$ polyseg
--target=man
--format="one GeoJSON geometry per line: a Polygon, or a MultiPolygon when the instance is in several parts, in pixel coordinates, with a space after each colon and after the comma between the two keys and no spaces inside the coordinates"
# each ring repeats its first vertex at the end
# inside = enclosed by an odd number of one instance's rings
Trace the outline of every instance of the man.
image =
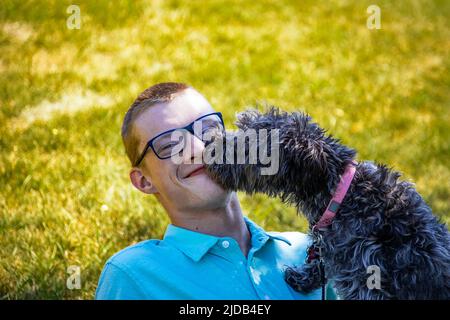
{"type": "Polygon", "coordinates": [[[101,275],[96,294],[96,299],[321,299],[320,289],[307,295],[296,292],[284,282],[283,273],[286,266],[298,265],[304,263],[308,241],[307,235],[295,232],[278,233],[265,231],[243,215],[236,193],[225,191],[205,174],[201,160],[205,145],[192,129],[196,123],[207,128],[223,129],[223,121],[203,96],[191,87],[180,83],[160,83],[145,90],[131,106],[125,117],[122,129],[122,137],[128,157],[132,165],[130,176],[132,184],[143,193],[154,195],[165,209],[171,221],[162,240],[147,240],[122,250],[108,260],[101,275]],[[170,135],[179,131],[188,137],[189,149],[185,145],[182,154],[183,162],[172,161],[171,155],[180,152],[170,135]]]}

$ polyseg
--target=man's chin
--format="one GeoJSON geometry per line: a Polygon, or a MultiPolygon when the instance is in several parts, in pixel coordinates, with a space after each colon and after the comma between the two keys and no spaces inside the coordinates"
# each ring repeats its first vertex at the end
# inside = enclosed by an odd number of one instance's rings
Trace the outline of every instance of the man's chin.
{"type": "Polygon", "coordinates": [[[225,191],[220,185],[209,177],[205,172],[201,172],[187,177],[183,179],[183,183],[199,189],[205,189],[209,187],[214,186],[215,188],[219,188],[223,191],[225,191]]]}
{"type": "Polygon", "coordinates": [[[220,185],[205,174],[201,174],[189,178],[184,181],[188,186],[192,193],[197,194],[199,198],[205,199],[205,201],[213,200],[213,202],[216,198],[219,202],[222,199],[226,199],[231,192],[226,190],[220,185]]]}

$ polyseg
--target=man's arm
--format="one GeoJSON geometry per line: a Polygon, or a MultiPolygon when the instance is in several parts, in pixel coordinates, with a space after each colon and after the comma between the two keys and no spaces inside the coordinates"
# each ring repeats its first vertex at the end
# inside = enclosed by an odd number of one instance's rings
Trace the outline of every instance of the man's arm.
{"type": "Polygon", "coordinates": [[[95,299],[100,300],[131,300],[150,299],[139,286],[138,282],[133,278],[131,274],[127,272],[125,268],[123,268],[118,265],[108,262],[105,266],[100,277],[96,292],[95,299]]]}

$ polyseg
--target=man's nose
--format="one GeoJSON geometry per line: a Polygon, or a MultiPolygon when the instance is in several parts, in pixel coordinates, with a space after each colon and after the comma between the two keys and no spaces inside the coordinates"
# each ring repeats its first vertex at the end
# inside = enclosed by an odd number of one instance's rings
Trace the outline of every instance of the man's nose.
{"type": "Polygon", "coordinates": [[[200,164],[202,163],[203,156],[203,152],[205,149],[205,144],[201,139],[196,136],[190,133],[189,137],[190,149],[187,155],[187,156],[191,161],[191,163],[200,164]]]}

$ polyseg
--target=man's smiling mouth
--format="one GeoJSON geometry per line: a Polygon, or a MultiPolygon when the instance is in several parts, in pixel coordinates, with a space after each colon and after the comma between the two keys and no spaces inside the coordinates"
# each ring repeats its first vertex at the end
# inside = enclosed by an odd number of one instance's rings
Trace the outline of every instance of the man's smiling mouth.
{"type": "Polygon", "coordinates": [[[203,173],[205,172],[205,167],[203,166],[201,166],[197,168],[187,175],[185,178],[189,178],[203,173]]]}

